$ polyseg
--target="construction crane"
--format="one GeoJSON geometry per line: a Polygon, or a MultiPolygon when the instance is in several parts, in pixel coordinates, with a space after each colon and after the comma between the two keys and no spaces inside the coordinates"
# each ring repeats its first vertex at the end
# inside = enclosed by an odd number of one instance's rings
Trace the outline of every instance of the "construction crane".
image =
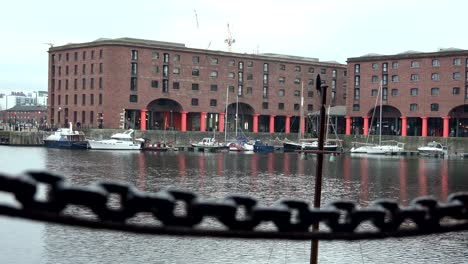
{"type": "Polygon", "coordinates": [[[228,51],[231,52],[232,48],[232,44],[235,43],[235,39],[233,39],[231,33],[229,25],[229,22],[227,25],[228,34],[228,38],[224,42],[228,44],[228,51]]]}

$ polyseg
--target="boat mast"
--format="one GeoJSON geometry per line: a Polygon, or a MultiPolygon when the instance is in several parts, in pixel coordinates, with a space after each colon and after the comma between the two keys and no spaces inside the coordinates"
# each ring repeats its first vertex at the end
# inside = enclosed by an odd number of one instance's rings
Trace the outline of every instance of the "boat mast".
{"type": "Polygon", "coordinates": [[[301,132],[303,125],[303,106],[304,102],[303,91],[303,82],[301,82],[301,94],[300,111],[300,118],[299,122],[298,137],[298,141],[302,140],[301,139],[301,132]]]}
{"type": "Polygon", "coordinates": [[[238,126],[238,101],[239,95],[237,95],[236,98],[236,106],[235,121],[235,137],[237,140],[238,126]]]}
{"type": "Polygon", "coordinates": [[[380,91],[380,95],[379,93],[380,99],[379,97],[380,103],[380,108],[379,127],[379,145],[381,145],[382,129],[382,100],[383,94],[382,81],[381,81],[379,89],[380,91]]]}
{"type": "Polygon", "coordinates": [[[225,118],[224,123],[225,123],[224,127],[225,133],[225,139],[224,139],[226,143],[227,137],[227,125],[228,121],[227,123],[228,115],[228,100],[229,90],[229,86],[227,86],[226,93],[226,103],[225,114],[225,118]]]}

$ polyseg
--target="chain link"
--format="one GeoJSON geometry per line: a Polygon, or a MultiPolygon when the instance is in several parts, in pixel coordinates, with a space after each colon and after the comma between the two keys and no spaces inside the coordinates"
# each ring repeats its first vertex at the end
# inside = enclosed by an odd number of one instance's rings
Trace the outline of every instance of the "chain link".
{"type": "Polygon", "coordinates": [[[343,239],[350,240],[410,236],[464,230],[468,230],[468,192],[452,193],[444,204],[431,197],[419,197],[413,200],[408,207],[403,207],[393,200],[385,199],[376,200],[366,208],[359,208],[355,203],[348,201],[334,201],[321,208],[313,208],[305,201],[290,199],[281,199],[270,206],[260,205],[258,201],[251,196],[230,195],[222,199],[203,199],[193,192],[173,189],[168,189],[153,193],[140,191],[127,183],[115,181],[101,181],[85,186],[74,186],[63,176],[39,171],[30,171],[20,175],[0,175],[0,191],[13,194],[20,206],[0,205],[0,214],[37,220],[96,228],[155,234],[174,235],[277,239],[320,239],[324,240],[343,239]],[[96,215],[95,219],[85,219],[76,215],[65,214],[65,208],[70,205],[76,205],[88,208],[96,215]],[[156,221],[154,225],[144,225],[127,221],[139,213],[150,213],[156,221]],[[225,228],[200,228],[200,224],[208,217],[215,219],[225,228]],[[45,200],[37,198],[39,185],[46,185],[45,200]],[[119,206],[109,206],[112,194],[120,199],[119,206]],[[329,228],[312,231],[312,226],[322,224],[329,228]],[[368,223],[365,228],[358,228],[364,223],[368,223]]]}

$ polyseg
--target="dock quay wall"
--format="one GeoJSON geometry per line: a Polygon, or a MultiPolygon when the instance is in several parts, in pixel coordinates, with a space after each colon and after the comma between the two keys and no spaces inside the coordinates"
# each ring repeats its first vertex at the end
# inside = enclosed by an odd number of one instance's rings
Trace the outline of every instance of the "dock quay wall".
{"type": "MultiPolygon", "coordinates": [[[[154,142],[169,142],[178,147],[188,147],[191,143],[201,141],[202,138],[215,136],[220,142],[226,141],[224,133],[189,131],[184,132],[178,131],[150,130],[145,131],[135,130],[135,137],[140,138],[145,138],[154,142]]],[[[397,136],[382,136],[381,140],[395,140],[405,144],[405,150],[410,151],[416,151],[418,147],[426,145],[429,141],[436,141],[448,146],[449,153],[468,153],[468,138],[458,137],[440,138],[442,137],[423,137],[409,136],[405,137],[397,136]]],[[[7,145],[32,146],[40,146],[44,144],[43,139],[49,135],[52,131],[0,131],[0,144],[7,145]]],[[[270,145],[281,147],[284,139],[294,140],[298,140],[297,134],[275,133],[251,133],[245,132],[241,135],[253,139],[258,139],[270,145]]],[[[354,142],[367,143],[379,143],[379,136],[373,136],[367,137],[363,135],[338,135],[338,139],[342,140],[344,151],[348,150],[352,147],[354,142]]],[[[87,138],[98,139],[102,139],[110,137],[114,133],[120,132],[123,130],[111,129],[82,129],[87,138]]],[[[234,138],[234,135],[228,135],[227,140],[234,138]]]]}

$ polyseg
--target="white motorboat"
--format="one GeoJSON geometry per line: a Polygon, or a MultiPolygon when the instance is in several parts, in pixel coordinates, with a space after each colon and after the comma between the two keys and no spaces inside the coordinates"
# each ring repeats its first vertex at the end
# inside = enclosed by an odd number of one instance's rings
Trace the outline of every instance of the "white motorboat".
{"type": "Polygon", "coordinates": [[[417,148],[419,154],[422,155],[427,156],[442,157],[448,155],[448,147],[441,144],[441,143],[434,141],[430,142],[425,146],[417,148]]]}
{"type": "Polygon", "coordinates": [[[46,147],[53,148],[79,149],[87,149],[88,145],[84,133],[80,131],[74,131],[72,127],[71,121],[68,128],[60,128],[55,131],[44,139],[44,143],[46,147]]]}
{"type": "Polygon", "coordinates": [[[202,141],[195,143],[191,143],[192,147],[197,149],[200,150],[208,151],[211,150],[217,150],[226,148],[226,146],[222,143],[218,142],[214,137],[210,138],[203,138],[202,141]]]}
{"type": "Polygon", "coordinates": [[[355,153],[376,154],[393,154],[400,153],[404,151],[404,143],[392,140],[387,140],[389,141],[381,141],[381,143],[376,145],[372,144],[358,143],[357,142],[353,143],[354,145],[350,150],[351,153],[355,153]]]}
{"type": "Polygon", "coordinates": [[[134,130],[130,129],[122,133],[117,133],[112,135],[110,139],[96,140],[88,140],[88,142],[90,149],[109,150],[138,150],[142,149],[142,144],[144,143],[144,139],[140,138],[136,139],[133,138],[134,130]]]}

